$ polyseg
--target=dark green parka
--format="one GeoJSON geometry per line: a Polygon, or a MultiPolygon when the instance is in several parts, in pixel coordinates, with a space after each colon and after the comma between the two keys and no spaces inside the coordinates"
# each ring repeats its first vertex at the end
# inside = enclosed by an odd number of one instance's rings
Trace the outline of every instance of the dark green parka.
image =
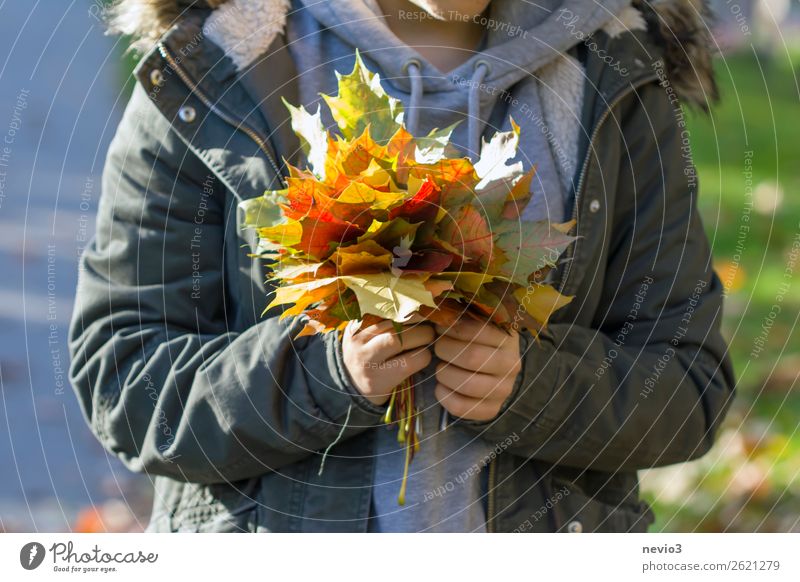
{"type": "MultiPolygon", "coordinates": [[[[234,64],[242,58],[209,40],[208,8],[188,11],[138,63],[134,93],[108,153],[95,237],[83,256],[70,337],[72,383],[92,429],[102,444],[132,469],[155,476],[155,501],[149,531],[367,531],[373,474],[373,427],[380,424],[383,408],[373,406],[351,386],[344,371],[340,341],[333,335],[296,339],[297,323],[260,314],[267,301],[263,265],[248,256],[256,241],[242,227],[237,204],[280,184],[277,142],[291,138],[279,96],[292,96],[293,67],[279,36],[246,73],[234,64]],[[349,423],[318,474],[322,452],[338,438],[349,408],[349,423]],[[272,85],[268,94],[254,95],[255,77],[272,85]]],[[[585,70],[573,213],[579,238],[554,277],[559,288],[576,299],[557,314],[539,343],[525,338],[524,365],[513,394],[493,422],[458,421],[495,446],[485,498],[489,531],[645,531],[654,516],[639,498],[637,470],[695,459],[709,450],[733,394],[734,378],[719,329],[723,292],[696,207],[697,185],[678,99],[701,106],[714,94],[704,24],[692,1],[667,0],[640,9],[648,29],[597,34],[574,53],[585,70]]],[[[280,9],[285,3],[273,0],[232,0],[280,9]]]]}

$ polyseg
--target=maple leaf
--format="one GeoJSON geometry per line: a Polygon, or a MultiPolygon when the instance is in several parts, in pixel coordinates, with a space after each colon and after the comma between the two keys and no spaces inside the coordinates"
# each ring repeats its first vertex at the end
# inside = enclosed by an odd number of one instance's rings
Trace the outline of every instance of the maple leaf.
{"type": "Polygon", "coordinates": [[[367,125],[361,134],[356,139],[349,141],[339,140],[336,159],[340,169],[343,173],[349,176],[359,175],[368,170],[371,165],[375,168],[372,173],[382,169],[380,177],[384,185],[388,179],[388,173],[377,164],[377,160],[388,157],[388,151],[386,147],[380,145],[372,139],[369,125],[367,125]]]}
{"type": "Polygon", "coordinates": [[[518,218],[530,199],[530,185],[536,170],[536,166],[524,173],[522,162],[507,163],[516,156],[519,142],[520,128],[511,118],[512,131],[506,132],[497,132],[489,142],[482,140],[481,156],[475,165],[475,171],[480,180],[475,189],[478,198],[477,203],[484,213],[492,228],[502,219],[518,218]]]}
{"type": "Polygon", "coordinates": [[[508,221],[502,228],[496,239],[496,244],[506,258],[506,262],[500,267],[500,273],[520,285],[526,285],[531,275],[545,268],[555,266],[557,260],[569,244],[573,242],[576,238],[566,234],[573,223],[553,224],[546,221],[527,223],[508,221]]]}
{"type": "Polygon", "coordinates": [[[512,130],[507,132],[496,132],[488,143],[482,138],[481,156],[474,166],[475,172],[481,180],[481,185],[495,180],[518,176],[522,174],[522,163],[506,164],[516,156],[519,142],[520,127],[511,119],[512,130]]]}
{"type": "Polygon", "coordinates": [[[258,228],[258,233],[261,238],[283,247],[293,247],[301,242],[303,235],[303,225],[297,220],[290,219],[274,225],[261,227],[258,228]]]}
{"type": "Polygon", "coordinates": [[[424,278],[411,276],[396,277],[389,272],[339,277],[339,280],[356,294],[361,313],[376,315],[386,319],[400,323],[406,322],[421,306],[435,307],[433,296],[426,286],[424,278]]]}
{"type": "Polygon", "coordinates": [[[425,281],[424,284],[427,290],[431,292],[432,297],[437,298],[444,293],[453,290],[453,284],[451,281],[435,278],[430,278],[425,281]]]}
{"type": "Polygon", "coordinates": [[[319,178],[324,179],[325,175],[329,136],[322,123],[320,106],[318,104],[316,113],[312,115],[302,106],[298,108],[288,103],[285,98],[282,98],[283,103],[289,109],[292,129],[299,138],[302,149],[313,171],[319,178]]]}
{"type": "Polygon", "coordinates": [[[458,208],[453,215],[448,217],[443,220],[438,233],[440,240],[444,241],[456,249],[459,254],[475,262],[482,267],[486,267],[492,260],[494,245],[494,236],[482,214],[474,206],[468,205],[458,208]]]}
{"type": "Polygon", "coordinates": [[[295,280],[309,278],[319,278],[318,276],[327,264],[323,262],[287,261],[280,262],[273,269],[272,278],[295,281],[295,280]]]}
{"type": "Polygon", "coordinates": [[[453,299],[445,298],[437,302],[435,309],[424,305],[419,310],[419,315],[429,321],[447,327],[454,325],[464,314],[466,310],[466,306],[453,299]]]}
{"type": "Polygon", "coordinates": [[[565,306],[571,302],[573,298],[561,294],[551,286],[532,283],[524,288],[519,288],[512,293],[519,303],[542,327],[546,325],[553,312],[565,306]]]}
{"type": "Polygon", "coordinates": [[[409,171],[409,177],[414,177],[421,180],[430,178],[440,190],[441,205],[448,208],[455,208],[473,200],[475,196],[475,187],[478,182],[478,177],[470,160],[466,158],[449,159],[449,158],[430,164],[420,164],[412,166],[409,171]]]}
{"type": "Polygon", "coordinates": [[[414,159],[417,164],[433,164],[447,157],[458,157],[458,151],[450,142],[452,134],[459,123],[459,121],[443,129],[433,129],[427,136],[419,137],[414,140],[415,149],[414,154],[414,159]]]}
{"type": "Polygon", "coordinates": [[[273,226],[282,222],[283,217],[281,211],[280,204],[286,201],[287,190],[281,190],[279,191],[267,191],[261,196],[243,201],[239,206],[244,214],[244,218],[243,223],[245,227],[259,228],[273,226]]]}
{"type": "Polygon", "coordinates": [[[411,135],[402,125],[402,105],[383,91],[379,76],[369,72],[358,54],[352,73],[340,76],[337,96],[323,96],[341,133],[333,136],[323,128],[320,108],[314,113],[287,104],[294,132],[298,135],[311,170],[288,166],[287,187],[241,203],[246,227],[257,229],[260,251],[273,261],[271,279],[277,283],[274,299],[267,308],[283,306],[282,316],[305,316],[306,323],[299,335],[341,330],[349,320],[389,319],[399,325],[416,312],[431,321],[450,322],[462,316],[509,326],[512,313],[533,330],[539,330],[552,312],[570,300],[540,282],[572,239],[568,231],[573,225],[521,224],[518,217],[530,200],[530,185],[536,168],[523,173],[521,163],[512,163],[519,143],[519,127],[511,119],[512,129],[483,142],[480,159],[475,163],[459,155],[450,142],[455,125],[420,137],[411,135]],[[518,293],[529,281],[538,287],[526,287],[528,295],[518,293]]]}
{"type": "Polygon", "coordinates": [[[298,222],[302,227],[302,235],[299,241],[292,244],[295,248],[304,252],[311,257],[321,259],[329,256],[336,246],[349,242],[361,235],[364,231],[355,224],[338,220],[324,220],[317,218],[305,218],[298,222]]]}
{"type": "Polygon", "coordinates": [[[441,189],[427,176],[421,180],[415,177],[411,177],[408,184],[408,192],[415,191],[414,195],[406,200],[400,205],[392,209],[389,213],[389,218],[394,218],[401,217],[411,222],[423,222],[433,220],[438,214],[440,207],[439,203],[441,195],[441,189]]]}
{"type": "Polygon", "coordinates": [[[433,250],[421,250],[423,251],[412,252],[410,256],[403,262],[402,267],[395,261],[393,273],[398,274],[405,274],[438,273],[443,271],[449,267],[453,261],[453,256],[449,254],[433,250]]]}
{"type": "Polygon", "coordinates": [[[410,223],[402,218],[396,218],[386,221],[373,220],[365,233],[358,238],[358,243],[370,238],[385,248],[393,248],[398,245],[400,240],[404,238],[409,238],[413,241],[416,237],[416,233],[420,226],[420,223],[410,223]]]}
{"type": "Polygon", "coordinates": [[[358,182],[353,182],[343,190],[336,200],[339,203],[365,205],[374,211],[387,211],[393,207],[403,203],[407,196],[407,192],[401,191],[390,191],[386,192],[371,187],[366,184],[358,182]]]}
{"type": "Polygon", "coordinates": [[[338,273],[343,275],[367,273],[385,271],[391,266],[393,258],[392,253],[382,247],[373,240],[367,240],[351,245],[338,247],[329,259],[336,265],[338,273]]]}
{"type": "Polygon", "coordinates": [[[265,308],[268,310],[274,307],[290,304],[294,304],[297,309],[298,304],[303,306],[296,310],[299,313],[308,306],[336,293],[338,289],[338,277],[329,277],[296,284],[276,287],[275,296],[272,302],[265,308]]]}
{"type": "Polygon", "coordinates": [[[536,172],[535,167],[524,173],[513,177],[496,180],[476,187],[477,200],[473,204],[479,208],[492,228],[497,228],[506,220],[518,219],[531,200],[530,188],[532,180],[536,172]]]}
{"type": "Polygon", "coordinates": [[[351,73],[347,75],[336,73],[338,84],[338,96],[321,95],[328,105],[332,115],[345,139],[351,139],[361,134],[369,125],[371,137],[380,144],[386,144],[397,131],[402,121],[403,106],[399,100],[388,96],[381,86],[379,75],[368,70],[358,52],[356,52],[355,64],[351,73]]]}
{"type": "Polygon", "coordinates": [[[452,280],[455,288],[460,291],[466,296],[478,293],[481,287],[495,280],[497,276],[492,274],[475,272],[459,271],[461,272],[442,272],[436,277],[452,280]]]}

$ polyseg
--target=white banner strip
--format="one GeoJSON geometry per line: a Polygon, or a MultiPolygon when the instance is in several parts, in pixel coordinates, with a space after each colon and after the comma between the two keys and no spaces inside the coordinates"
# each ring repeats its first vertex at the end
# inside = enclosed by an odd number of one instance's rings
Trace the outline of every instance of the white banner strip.
{"type": "Polygon", "coordinates": [[[798,534],[626,534],[554,535],[550,534],[372,535],[275,534],[257,535],[203,534],[0,534],[0,581],[85,579],[125,581],[184,579],[199,575],[203,581],[277,580],[333,582],[434,580],[495,582],[501,580],[538,579],[577,580],[581,579],[646,580],[770,580],[800,580],[798,534]]]}

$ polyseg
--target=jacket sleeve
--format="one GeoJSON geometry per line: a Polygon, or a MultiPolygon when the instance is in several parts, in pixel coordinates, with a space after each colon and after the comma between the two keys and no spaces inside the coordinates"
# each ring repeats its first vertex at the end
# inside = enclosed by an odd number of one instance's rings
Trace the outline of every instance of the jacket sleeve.
{"type": "Polygon", "coordinates": [[[735,379],[720,330],[723,288],[712,268],[710,250],[696,207],[696,188],[689,185],[684,168],[692,170],[691,161],[683,156],[683,136],[662,88],[652,84],[621,103],[615,115],[625,140],[614,212],[612,241],[597,313],[591,327],[565,323],[552,323],[536,342],[527,332],[522,333],[523,366],[514,391],[495,419],[487,422],[459,421],[495,443],[515,434],[519,437],[508,449],[514,453],[556,464],[609,471],[632,470],[687,461],[708,452],[733,395],[735,379]]]}
{"type": "Polygon", "coordinates": [[[70,328],[71,380],[91,429],[106,449],[120,457],[130,469],[203,484],[250,478],[296,461],[376,424],[382,413],[349,384],[336,334],[295,339],[298,324],[269,317],[244,330],[233,331],[227,321],[237,309],[238,296],[230,291],[224,276],[225,247],[241,243],[236,235],[225,241],[226,211],[221,188],[203,202],[204,183],[209,172],[171,128],[138,86],[111,145],[105,165],[95,236],[81,258],[75,309],[70,328]]]}

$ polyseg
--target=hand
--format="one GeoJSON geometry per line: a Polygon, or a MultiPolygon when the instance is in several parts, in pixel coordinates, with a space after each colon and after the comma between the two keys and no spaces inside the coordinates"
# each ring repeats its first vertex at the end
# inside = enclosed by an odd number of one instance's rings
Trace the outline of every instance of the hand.
{"type": "Polygon", "coordinates": [[[345,329],[342,346],[345,366],[357,390],[374,404],[380,406],[388,400],[394,388],[411,375],[425,368],[431,362],[432,354],[429,348],[434,339],[433,326],[425,324],[405,325],[399,335],[391,321],[384,321],[355,332],[360,322],[351,321],[345,329]]]}
{"type": "Polygon", "coordinates": [[[437,366],[435,396],[445,409],[456,417],[479,421],[490,420],[497,416],[502,406],[511,394],[517,377],[522,367],[518,333],[514,331],[508,333],[491,324],[464,319],[449,327],[435,326],[438,337],[435,343],[434,353],[442,362],[437,366]]]}

